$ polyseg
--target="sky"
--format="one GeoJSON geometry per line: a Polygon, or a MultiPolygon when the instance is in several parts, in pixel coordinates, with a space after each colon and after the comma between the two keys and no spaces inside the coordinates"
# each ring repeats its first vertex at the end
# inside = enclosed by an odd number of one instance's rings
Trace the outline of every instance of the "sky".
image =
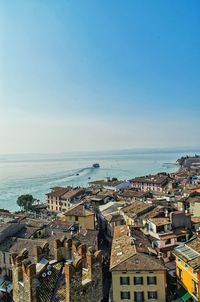
{"type": "Polygon", "coordinates": [[[148,0],[24,0],[0,0],[0,153],[29,153],[103,150],[160,147],[167,148],[200,146],[200,1],[148,0]]]}

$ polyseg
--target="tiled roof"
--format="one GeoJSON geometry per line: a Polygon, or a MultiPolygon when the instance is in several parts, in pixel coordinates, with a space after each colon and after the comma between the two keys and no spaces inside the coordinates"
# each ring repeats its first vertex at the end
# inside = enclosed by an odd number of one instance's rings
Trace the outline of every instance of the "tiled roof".
{"type": "Polygon", "coordinates": [[[77,196],[85,193],[85,189],[81,188],[77,188],[79,189],[74,189],[67,192],[61,197],[65,200],[76,197],[77,196]]]}
{"type": "Polygon", "coordinates": [[[148,209],[152,209],[153,206],[140,201],[137,201],[133,202],[129,205],[122,208],[121,211],[127,215],[131,217],[133,217],[137,215],[145,213],[148,209]]]}
{"type": "Polygon", "coordinates": [[[47,192],[47,196],[52,197],[56,197],[60,198],[63,197],[61,198],[65,200],[78,196],[76,195],[80,195],[84,193],[86,189],[82,188],[73,189],[69,187],[65,188],[61,187],[56,187],[54,188],[53,188],[52,192],[48,193],[47,192]]]}
{"type": "Polygon", "coordinates": [[[66,216],[79,216],[81,217],[93,215],[95,214],[90,210],[85,208],[85,205],[82,203],[80,203],[72,207],[63,214],[66,216]]]}
{"type": "Polygon", "coordinates": [[[170,220],[167,218],[150,218],[149,220],[157,226],[167,225],[171,224],[170,220]]]}
{"type": "Polygon", "coordinates": [[[147,213],[143,215],[143,218],[146,219],[154,218],[160,215],[161,213],[162,215],[163,209],[164,208],[158,207],[156,208],[155,208],[151,210],[147,213]]]}
{"type": "Polygon", "coordinates": [[[60,187],[57,188],[56,186],[55,188],[52,192],[45,194],[49,197],[61,197],[70,190],[70,188],[66,188],[60,187]]]}
{"type": "Polygon", "coordinates": [[[193,224],[200,223],[200,217],[194,216],[192,216],[191,219],[193,224]]]}
{"type": "Polygon", "coordinates": [[[145,197],[149,195],[149,192],[137,191],[131,189],[127,189],[123,191],[120,193],[120,197],[121,196],[128,198],[141,198],[145,197]]]}
{"type": "Polygon", "coordinates": [[[170,178],[166,175],[147,175],[149,176],[137,177],[131,180],[131,182],[136,183],[145,183],[161,185],[165,184],[168,180],[170,178]]]}
{"type": "Polygon", "coordinates": [[[192,249],[200,254],[200,237],[198,237],[193,240],[187,243],[185,244],[192,249]]]}
{"type": "MultiPolygon", "coordinates": [[[[111,271],[116,270],[125,271],[129,271],[154,270],[152,271],[159,270],[166,270],[162,263],[158,260],[149,255],[139,252],[143,250],[136,250],[139,249],[139,244],[137,249],[133,237],[130,237],[130,233],[129,229],[127,225],[122,226],[116,226],[114,229],[114,234],[113,238],[111,254],[110,269],[111,271]]],[[[140,241],[143,242],[145,241],[140,241]]]]}
{"type": "Polygon", "coordinates": [[[143,253],[138,253],[132,256],[122,263],[118,264],[115,268],[115,270],[126,271],[165,271],[166,269],[164,265],[163,265],[161,261],[154,257],[143,253]]]}
{"type": "Polygon", "coordinates": [[[120,226],[116,226],[114,229],[114,233],[112,245],[111,257],[110,264],[110,268],[111,270],[121,263],[125,263],[123,262],[128,259],[132,256],[136,254],[136,250],[135,245],[133,245],[132,246],[130,237],[128,235],[129,230],[127,225],[124,225],[120,226]]]}

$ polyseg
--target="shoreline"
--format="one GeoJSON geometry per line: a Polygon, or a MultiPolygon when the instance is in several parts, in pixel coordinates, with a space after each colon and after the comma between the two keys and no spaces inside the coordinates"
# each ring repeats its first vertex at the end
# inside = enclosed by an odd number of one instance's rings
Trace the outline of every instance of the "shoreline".
{"type": "MultiPolygon", "coordinates": [[[[105,159],[97,160],[100,158],[85,159],[81,159],[78,157],[75,162],[74,159],[57,163],[58,162],[50,162],[53,166],[57,165],[59,168],[57,173],[52,174],[52,169],[50,168],[48,173],[43,177],[40,172],[45,170],[32,163],[27,163],[22,166],[21,162],[16,165],[23,172],[18,174],[24,176],[24,178],[16,179],[13,176],[13,180],[3,180],[0,184],[0,191],[6,195],[1,194],[0,203],[0,208],[14,212],[19,210],[16,204],[17,197],[23,194],[31,194],[43,203],[45,202],[44,196],[52,186],[72,186],[74,187],[79,186],[88,187],[88,181],[90,176],[92,180],[104,179],[107,177],[116,177],[119,179],[130,179],[134,177],[151,174],[155,174],[163,172],[176,175],[182,172],[182,167],[176,162],[182,154],[175,158],[171,156],[171,154],[163,156],[163,154],[159,157],[156,152],[153,157],[152,153],[145,156],[141,155],[135,156],[135,154],[130,157],[124,156],[126,157],[110,158],[109,156],[105,159]],[[101,167],[100,169],[94,169],[92,175],[87,171],[77,176],[77,171],[80,171],[80,167],[88,167],[88,162],[99,162],[101,167]],[[68,170],[65,172],[61,172],[66,164],[66,168],[70,169],[69,162],[72,168],[74,167],[74,163],[78,163],[79,169],[73,171],[75,176],[72,177],[68,175],[68,170]],[[36,172],[33,176],[27,178],[24,172],[25,168],[29,173],[32,168],[33,167],[36,172]],[[162,167],[166,163],[170,164],[170,168],[162,167]],[[170,156],[172,161],[170,163],[170,156]]],[[[46,168],[50,164],[45,162],[41,164],[46,168]]],[[[12,164],[10,164],[9,168],[12,168],[12,164]]]]}

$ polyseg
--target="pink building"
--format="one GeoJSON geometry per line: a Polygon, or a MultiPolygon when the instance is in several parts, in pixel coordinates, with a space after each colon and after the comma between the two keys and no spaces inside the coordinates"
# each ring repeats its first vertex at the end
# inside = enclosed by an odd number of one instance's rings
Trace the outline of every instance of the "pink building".
{"type": "Polygon", "coordinates": [[[167,186],[170,180],[169,176],[161,174],[156,174],[158,175],[151,175],[139,177],[137,177],[132,180],[131,181],[133,187],[141,190],[147,192],[147,191],[158,192],[163,192],[164,190],[167,186]]]}

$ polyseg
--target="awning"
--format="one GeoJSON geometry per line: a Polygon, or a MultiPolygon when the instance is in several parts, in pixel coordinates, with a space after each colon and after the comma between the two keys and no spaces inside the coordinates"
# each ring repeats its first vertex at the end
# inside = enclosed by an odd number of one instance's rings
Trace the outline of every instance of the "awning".
{"type": "Polygon", "coordinates": [[[192,299],[192,297],[185,289],[181,287],[181,289],[180,287],[177,291],[177,294],[181,299],[183,302],[187,302],[191,297],[192,299]]]}

